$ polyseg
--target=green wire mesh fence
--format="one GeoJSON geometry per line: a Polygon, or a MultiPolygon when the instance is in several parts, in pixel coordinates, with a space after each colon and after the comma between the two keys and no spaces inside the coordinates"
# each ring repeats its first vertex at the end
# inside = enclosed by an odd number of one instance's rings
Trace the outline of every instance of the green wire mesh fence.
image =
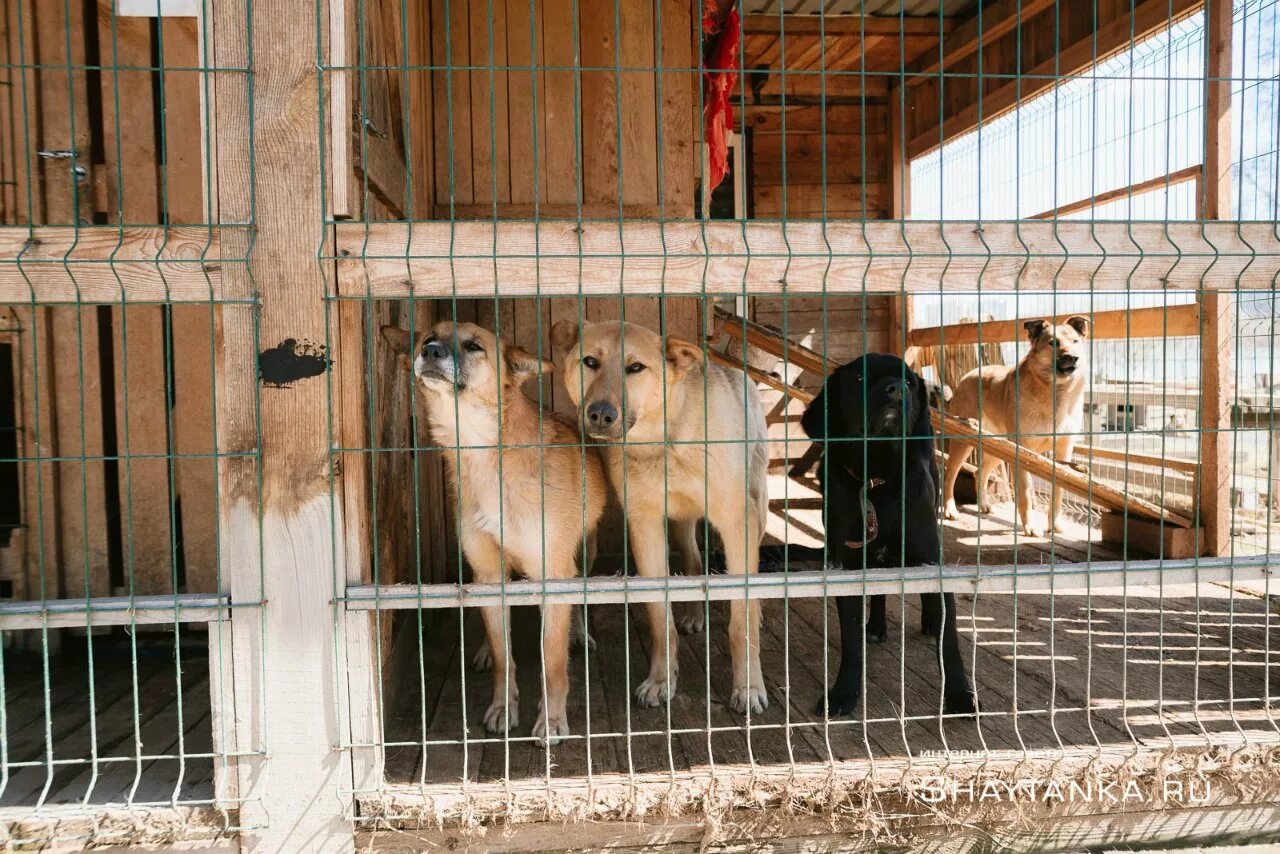
{"type": "Polygon", "coordinates": [[[4,631],[0,800],[15,840],[44,838],[22,822],[71,813],[181,811],[186,826],[288,849],[293,810],[367,822],[633,817],[656,805],[711,812],[802,797],[816,810],[859,797],[870,827],[915,806],[961,821],[924,781],[1010,780],[1022,768],[1074,785],[1097,773],[1142,780],[1151,801],[1189,806],[1245,756],[1264,777],[1279,733],[1272,696],[1276,482],[1276,278],[1280,271],[1280,8],[1274,0],[1142,2],[690,0],[309,0],[270,11],[244,0],[0,0],[0,304],[0,495],[0,631],[4,631]]]}

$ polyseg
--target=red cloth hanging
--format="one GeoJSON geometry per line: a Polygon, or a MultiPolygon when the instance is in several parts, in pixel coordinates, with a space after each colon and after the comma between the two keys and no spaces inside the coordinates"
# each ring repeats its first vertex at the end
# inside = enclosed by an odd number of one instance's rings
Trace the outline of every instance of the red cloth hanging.
{"type": "Polygon", "coordinates": [[[703,39],[709,39],[709,46],[705,53],[704,94],[704,137],[709,149],[708,189],[713,190],[720,184],[728,171],[728,134],[733,126],[731,94],[737,83],[740,40],[739,13],[735,5],[722,21],[717,21],[717,0],[705,0],[702,22],[703,39]]]}

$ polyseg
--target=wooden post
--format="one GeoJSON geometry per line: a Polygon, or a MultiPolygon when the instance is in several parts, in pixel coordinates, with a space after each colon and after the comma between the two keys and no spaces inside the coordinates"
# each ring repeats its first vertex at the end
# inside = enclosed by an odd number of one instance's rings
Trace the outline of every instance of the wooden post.
{"type": "Polygon", "coordinates": [[[219,460],[219,500],[222,574],[234,602],[232,634],[236,702],[235,722],[238,750],[261,754],[239,763],[241,845],[257,851],[350,850],[355,841],[338,799],[351,785],[351,767],[339,726],[334,596],[344,588],[342,506],[331,494],[330,425],[341,420],[330,408],[328,359],[310,347],[288,361],[314,369],[260,380],[257,352],[293,341],[318,348],[326,343],[326,280],[317,252],[325,235],[319,162],[322,114],[318,101],[317,34],[329,31],[314,0],[246,4],[243,0],[212,0],[212,36],[217,67],[215,82],[214,136],[218,161],[218,215],[223,227],[223,257],[247,257],[248,264],[223,262],[223,286],[229,297],[258,299],[258,306],[224,305],[218,381],[218,443],[220,453],[260,452],[260,459],[237,455],[219,460]]]}
{"type": "MultiPolygon", "coordinates": [[[[1231,368],[1233,363],[1234,301],[1229,292],[1202,292],[1201,371],[1202,409],[1200,428],[1200,478],[1197,489],[1200,521],[1204,528],[1203,554],[1222,555],[1231,549],[1231,413],[1234,396],[1231,368]]],[[[1206,7],[1206,128],[1203,195],[1204,219],[1231,219],[1231,196],[1232,130],[1231,93],[1232,53],[1232,0],[1208,0],[1206,7]]]]}
{"type": "MultiPolygon", "coordinates": [[[[909,215],[910,183],[909,161],[906,155],[906,141],[903,131],[903,100],[906,91],[899,85],[892,85],[889,90],[889,137],[890,219],[905,220],[909,215]]],[[[908,353],[914,351],[907,345],[913,308],[912,297],[905,293],[890,298],[888,325],[888,341],[889,351],[901,357],[910,364],[914,362],[914,358],[908,358],[908,353]]]]}

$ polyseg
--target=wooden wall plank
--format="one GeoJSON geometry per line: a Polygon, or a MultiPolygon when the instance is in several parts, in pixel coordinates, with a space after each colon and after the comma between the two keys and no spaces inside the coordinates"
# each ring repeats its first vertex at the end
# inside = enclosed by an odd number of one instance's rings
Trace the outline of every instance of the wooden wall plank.
{"type": "MultiPolygon", "coordinates": [[[[541,101],[542,137],[547,157],[540,164],[546,186],[545,201],[551,204],[574,205],[582,199],[581,155],[578,150],[582,120],[578,104],[579,73],[569,70],[545,70],[540,73],[543,90],[541,101]]],[[[576,43],[573,10],[575,0],[541,0],[539,7],[541,14],[540,26],[544,62],[548,69],[565,69],[574,67],[576,43]]]]}
{"type": "Polygon", "coordinates": [[[470,14],[468,0],[431,0],[431,25],[432,65],[438,68],[432,74],[432,88],[434,105],[436,204],[446,206],[451,203],[470,204],[475,200],[472,166],[471,82],[465,71],[457,70],[471,62],[469,31],[470,14]]]}
{"type": "MultiPolygon", "coordinates": [[[[216,460],[210,456],[216,448],[213,426],[216,420],[216,401],[213,387],[217,308],[211,305],[174,306],[171,310],[174,397],[173,432],[175,499],[178,503],[184,588],[188,592],[216,592],[218,588],[216,535],[217,521],[216,460]]],[[[200,110],[203,79],[199,72],[170,70],[177,68],[195,68],[201,65],[196,18],[161,18],[164,103],[163,175],[166,186],[165,208],[168,222],[187,224],[203,222],[207,211],[202,179],[205,169],[202,152],[205,123],[200,110]]]]}
{"type": "MultiPolygon", "coordinates": [[[[44,561],[45,595],[52,596],[102,594],[110,591],[103,442],[101,383],[97,309],[60,307],[49,309],[49,378],[56,393],[44,403],[52,408],[60,457],[86,456],[85,462],[63,462],[56,465],[58,513],[57,520],[61,566],[44,561]]],[[[34,27],[32,60],[43,67],[29,72],[36,81],[37,102],[31,106],[31,124],[39,135],[37,150],[74,152],[73,157],[40,157],[34,174],[40,180],[34,191],[43,201],[37,216],[46,223],[75,224],[93,220],[88,180],[79,180],[78,169],[87,177],[90,167],[90,134],[87,76],[82,69],[86,63],[83,17],[59,4],[31,4],[25,24],[34,27]]]]}
{"type": "MultiPolygon", "coordinates": [[[[166,337],[167,319],[164,307],[149,305],[112,308],[112,332],[117,448],[120,455],[118,488],[123,549],[123,590],[130,593],[157,594],[174,591],[175,572],[169,452],[170,414],[169,386],[170,354],[166,337]]],[[[112,64],[124,67],[102,74],[103,121],[110,222],[141,223],[159,222],[162,204],[154,100],[157,96],[149,69],[152,65],[152,31],[157,19],[115,16],[111,0],[99,0],[99,39],[112,64]]]]}
{"type": "MultiPolygon", "coordinates": [[[[589,70],[580,72],[580,98],[579,102],[582,161],[582,187],[584,203],[607,213],[610,202],[616,211],[618,192],[618,166],[620,159],[617,119],[619,109],[619,89],[614,71],[589,70]]],[[[601,4],[590,14],[580,9],[579,31],[581,65],[593,69],[617,66],[619,62],[615,47],[615,21],[617,1],[601,4]]]]}
{"type": "Polygon", "coordinates": [[[473,200],[476,204],[507,203],[511,202],[510,179],[511,133],[508,118],[507,71],[489,70],[507,65],[507,38],[506,17],[502,5],[488,0],[471,0],[469,11],[469,29],[471,65],[480,69],[466,72],[470,79],[471,109],[469,116],[462,120],[470,122],[472,138],[471,154],[473,162],[473,200]]]}
{"type": "MultiPolygon", "coordinates": [[[[545,143],[534,103],[536,96],[540,110],[542,93],[537,91],[537,74],[533,71],[512,70],[506,74],[509,142],[509,202],[515,204],[530,204],[545,200],[540,170],[545,162],[545,143]]],[[[535,21],[530,9],[530,0],[507,0],[505,6],[506,57],[509,65],[531,67],[541,63],[541,32],[535,33],[535,21]]]]}
{"type": "Polygon", "coordinates": [[[698,111],[697,75],[689,70],[697,66],[694,51],[696,42],[701,43],[694,24],[690,3],[683,0],[659,0],[655,3],[660,19],[656,28],[660,36],[661,46],[656,55],[660,90],[661,138],[658,153],[663,175],[660,200],[666,217],[692,217],[694,213],[694,197],[697,178],[698,147],[703,132],[697,127],[695,118],[698,111]]]}

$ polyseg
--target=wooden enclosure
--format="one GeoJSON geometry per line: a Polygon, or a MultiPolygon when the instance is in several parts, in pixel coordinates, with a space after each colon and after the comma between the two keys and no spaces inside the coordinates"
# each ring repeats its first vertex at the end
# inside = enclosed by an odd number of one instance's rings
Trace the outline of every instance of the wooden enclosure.
{"type": "MultiPolygon", "coordinates": [[[[509,819],[517,796],[546,819],[631,820],[658,802],[694,815],[712,839],[728,814],[776,813],[784,835],[830,836],[788,813],[802,791],[840,828],[933,832],[900,802],[911,769],[952,770],[948,757],[897,754],[901,705],[875,706],[891,725],[867,740],[804,729],[803,751],[791,752],[791,727],[825,725],[777,687],[777,720],[742,726],[706,691],[665,721],[630,719],[631,624],[619,617],[601,631],[611,672],[585,688],[612,739],[592,766],[590,739],[560,754],[491,738],[470,763],[465,610],[487,600],[460,557],[454,499],[407,374],[377,333],[384,323],[424,330],[442,320],[474,322],[545,358],[556,321],[624,319],[694,343],[759,382],[770,427],[771,533],[784,521],[820,542],[822,494],[800,464],[814,456],[795,421],[833,367],[870,351],[973,368],[1024,336],[1019,316],[923,327],[912,300],[973,292],[1196,291],[1195,304],[1094,314],[1096,338],[1198,338],[1201,430],[1195,460],[1081,447],[1091,461],[1169,468],[1196,484],[1193,513],[1124,494],[1007,441],[993,446],[1003,459],[1064,480],[1106,515],[1104,544],[1083,524],[1048,544],[1018,542],[1012,517],[948,527],[946,566],[780,576],[629,579],[620,515],[606,522],[600,577],[504,585],[510,605],[731,601],[748,590],[802,628],[827,630],[826,596],[960,592],[974,632],[1055,620],[1053,607],[1017,611],[1015,595],[1063,594],[1091,627],[1094,608],[1123,608],[1139,584],[1142,632],[1163,632],[1166,583],[1182,608],[1199,609],[1203,584],[1224,600],[1248,593],[1247,630],[1213,649],[1265,658],[1242,678],[1228,668],[1169,683],[1228,707],[1234,717],[1133,740],[1128,704],[1103,710],[1104,745],[1093,730],[1093,680],[1047,681],[1035,656],[1019,660],[984,647],[1003,704],[996,741],[963,740],[1007,771],[1028,760],[1156,775],[1169,754],[1207,762],[1226,744],[1256,759],[1246,779],[1225,763],[1205,771],[1242,784],[1210,805],[1225,817],[1277,811],[1250,794],[1275,790],[1267,589],[1274,556],[1232,553],[1233,300],[1240,291],[1275,291],[1280,249],[1275,223],[1232,220],[1232,6],[1178,0],[1076,4],[1058,0],[945,0],[929,13],[869,13],[853,0],[819,17],[759,0],[593,4],[571,0],[73,0],[0,2],[0,397],[0,484],[17,483],[18,508],[1,507],[0,629],[44,668],[0,696],[25,702],[24,804],[0,803],[8,829],[36,820],[33,779],[56,765],[53,740],[97,759],[96,706],[68,713],[93,669],[55,659],[69,638],[123,640],[128,655],[105,671],[119,682],[100,703],[122,764],[163,726],[181,727],[184,690],[199,702],[199,779],[164,776],[147,817],[174,824],[123,841],[223,840],[257,850],[348,849],[383,822],[433,827],[424,844],[455,844],[453,825],[509,819]],[[1198,188],[1198,221],[1129,223],[1062,219],[1108,201],[1097,195],[1021,221],[912,221],[911,161],[1196,12],[1206,16],[1205,162],[1166,177],[1198,188]],[[732,92],[733,172],[713,191],[705,175],[706,15],[733,8],[741,11],[741,62],[732,92]],[[157,660],[138,665],[136,627],[174,635],[157,660]],[[158,684],[173,660],[175,677],[149,709],[134,680],[158,684]],[[1073,705],[1066,752],[1054,719],[1060,690],[1073,705]],[[1034,713],[1019,709],[1018,677],[1033,683],[1034,713]],[[842,805],[856,798],[869,825],[850,820],[842,805]],[[1162,561],[1135,562],[1140,547],[1158,550],[1162,561]]],[[[767,655],[781,670],[798,650],[797,685],[822,691],[829,638],[802,643],[773,623],[767,655]]],[[[716,644],[685,653],[688,682],[726,671],[722,620],[716,644]]],[[[1183,817],[1155,807],[1120,838],[1177,838],[1183,817]]],[[[916,664],[875,680],[923,705],[933,675],[916,664]]],[[[989,815],[977,817],[984,837],[1068,849],[1080,836],[1027,839],[989,815]]],[[[1072,635],[1067,654],[1126,668],[1125,650],[1072,635]]],[[[596,839],[576,823],[514,841],[534,850],[596,839]]],[[[101,842],[96,806],[41,805],[101,842]]],[[[1037,822],[1110,821],[1107,811],[1035,806],[1037,822]]],[[[565,389],[551,376],[525,391],[572,415],[565,389]]],[[[1173,694],[1148,679],[1138,705],[1157,716],[1173,694]]],[[[945,744],[922,711],[909,725],[930,752],[945,744]]],[[[620,844],[653,842],[650,832],[618,825],[620,844]]],[[[540,685],[525,683],[527,727],[540,685]]],[[[130,793],[128,774],[116,770],[111,791],[130,793]]],[[[1101,673],[1108,693],[1129,676],[1101,673]]]]}

